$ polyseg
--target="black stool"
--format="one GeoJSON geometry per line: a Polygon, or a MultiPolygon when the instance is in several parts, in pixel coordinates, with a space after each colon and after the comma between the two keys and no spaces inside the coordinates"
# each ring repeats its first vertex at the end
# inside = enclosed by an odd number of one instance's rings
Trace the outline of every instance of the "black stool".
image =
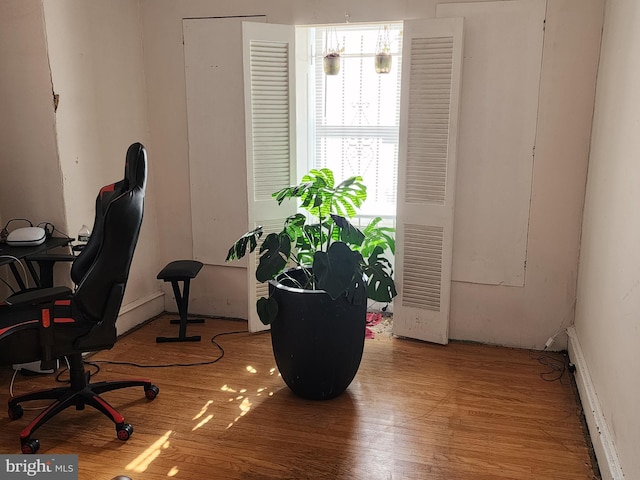
{"type": "Polygon", "coordinates": [[[171,262],[161,270],[157,277],[165,282],[171,282],[173,289],[180,317],[180,320],[171,320],[170,324],[180,324],[179,333],[178,337],[157,337],[155,341],[159,343],[166,342],[200,341],[201,336],[186,336],[187,323],[203,323],[205,319],[187,319],[189,296],[190,280],[196,277],[203,265],[201,262],[192,260],[180,260],[171,262]],[[183,281],[183,288],[181,294],[178,282],[183,281]]]}

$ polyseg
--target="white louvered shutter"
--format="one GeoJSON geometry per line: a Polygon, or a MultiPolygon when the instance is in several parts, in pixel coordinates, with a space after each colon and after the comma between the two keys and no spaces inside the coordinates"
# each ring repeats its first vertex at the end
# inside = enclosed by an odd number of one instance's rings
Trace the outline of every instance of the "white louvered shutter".
{"type": "Polygon", "coordinates": [[[448,335],[455,185],[457,128],[462,66],[463,20],[459,18],[405,21],[404,33],[399,162],[398,175],[396,277],[399,295],[394,301],[393,334],[443,344],[448,343],[448,335]]]}
{"type": "MultiPolygon", "coordinates": [[[[284,219],[296,211],[296,202],[284,202],[280,207],[271,196],[273,192],[295,183],[295,135],[294,28],[290,26],[245,22],[243,26],[243,49],[245,104],[246,152],[248,192],[248,217],[250,229],[262,224],[265,233],[263,239],[269,232],[279,232],[282,228],[284,219]]],[[[249,259],[248,276],[248,297],[249,331],[253,332],[266,329],[256,313],[256,300],[268,293],[267,285],[258,283],[255,278],[255,274],[258,256],[256,251],[249,259]]]]}

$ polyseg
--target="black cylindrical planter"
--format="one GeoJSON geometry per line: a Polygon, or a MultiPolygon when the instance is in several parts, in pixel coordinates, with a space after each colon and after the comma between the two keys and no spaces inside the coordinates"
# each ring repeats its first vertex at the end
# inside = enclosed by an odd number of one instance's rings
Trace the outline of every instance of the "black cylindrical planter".
{"type": "Polygon", "coordinates": [[[366,321],[366,302],[361,305],[354,305],[344,297],[334,300],[323,290],[304,290],[286,286],[276,281],[271,281],[269,286],[270,294],[278,303],[278,315],[271,325],[272,346],[277,366],[284,381],[292,391],[302,397],[317,400],[330,399],[344,392],[350,384],[357,373],[363,353],[366,321]]]}

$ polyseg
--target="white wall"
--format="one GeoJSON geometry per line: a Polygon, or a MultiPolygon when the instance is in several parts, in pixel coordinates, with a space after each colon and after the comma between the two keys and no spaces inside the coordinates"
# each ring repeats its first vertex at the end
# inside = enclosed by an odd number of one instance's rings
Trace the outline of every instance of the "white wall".
{"type": "MultiPolygon", "coordinates": [[[[0,88],[2,94],[0,100],[0,217],[4,223],[12,218],[25,217],[36,223],[48,221],[65,230],[66,224],[62,184],[62,175],[58,160],[52,90],[47,53],[42,6],[40,0],[7,0],[0,2],[0,88]]],[[[14,227],[26,225],[15,223],[14,227]]]]}
{"type": "MultiPolygon", "coordinates": [[[[539,121],[534,168],[525,283],[524,287],[495,286],[456,282],[453,286],[450,335],[454,338],[525,347],[542,347],[548,338],[572,318],[575,298],[580,227],[602,17],[603,0],[549,0],[540,92],[539,121]]],[[[294,0],[267,3],[257,0],[209,2],[205,0],[141,0],[150,125],[159,164],[158,188],[172,191],[173,195],[158,199],[159,225],[162,259],[192,258],[192,248],[183,44],[182,39],[182,18],[247,15],[266,15],[268,23],[307,24],[342,22],[347,11],[352,22],[379,21],[434,17],[437,0],[397,2],[356,0],[336,2],[317,2],[294,0]]],[[[192,285],[192,311],[242,317],[247,315],[245,273],[241,268],[207,266],[192,285]]],[[[233,199],[218,198],[233,210],[233,199]]],[[[558,338],[558,348],[567,344],[565,338],[558,338]]],[[[238,191],[239,200],[247,193],[238,191]]],[[[454,235],[464,235],[465,231],[456,231],[454,235]]],[[[247,215],[238,209],[238,216],[247,215]]]]}
{"type": "Polygon", "coordinates": [[[640,396],[640,318],[640,190],[637,183],[640,178],[640,138],[638,134],[640,115],[640,4],[636,0],[607,0],[598,83],[584,217],[575,328],[597,397],[617,452],[626,479],[640,478],[640,419],[637,400],[640,396]]]}
{"type": "Polygon", "coordinates": [[[95,195],[101,186],[123,178],[125,153],[131,142],[140,141],[147,147],[149,158],[149,177],[142,230],[131,269],[123,309],[131,311],[150,302],[155,306],[143,308],[137,318],[120,319],[118,324],[120,332],[163,309],[163,301],[156,302],[163,289],[155,277],[160,268],[157,229],[154,150],[150,139],[145,88],[140,11],[138,1],[118,0],[107,2],[96,0],[45,0],[44,4],[53,86],[60,99],[57,117],[57,125],[60,163],[64,176],[65,193],[70,234],[74,235],[83,223],[92,226],[95,195]]]}
{"type": "Polygon", "coordinates": [[[146,107],[139,11],[137,2],[129,0],[117,0],[106,2],[98,0],[44,0],[44,9],[53,87],[60,97],[56,120],[61,166],[63,171],[65,187],[72,192],[66,207],[71,233],[75,234],[83,223],[91,223],[94,215],[93,203],[77,200],[94,198],[98,189],[109,181],[121,179],[124,168],[124,153],[129,145],[135,141],[147,143],[149,138],[146,107]]]}
{"type": "MultiPolygon", "coordinates": [[[[548,0],[540,92],[538,129],[535,152],[525,284],[524,288],[498,287],[464,283],[453,284],[451,332],[453,337],[515,346],[540,348],[551,335],[572,321],[576,289],[580,229],[596,74],[602,19],[603,1],[548,0]]],[[[562,336],[553,347],[565,347],[566,339],[562,336]]]]}
{"type": "MultiPolygon", "coordinates": [[[[52,90],[48,63],[42,6],[40,0],[8,0],[0,2],[0,88],[2,94],[0,98],[0,229],[12,218],[27,218],[36,224],[46,220],[59,228],[66,231],[66,224],[61,171],[58,160],[52,90]]],[[[9,267],[0,267],[0,276],[15,285],[9,267]]],[[[0,300],[11,292],[0,283],[0,300]]],[[[9,228],[26,227],[27,223],[15,222],[9,228]]]]}
{"type": "Polygon", "coordinates": [[[4,94],[0,103],[0,165],[2,180],[0,191],[0,218],[5,219],[24,216],[36,222],[48,220],[62,231],[74,237],[82,224],[92,225],[96,193],[101,186],[122,179],[126,149],[132,142],[140,141],[149,147],[149,181],[142,232],[131,270],[123,307],[126,313],[117,324],[121,331],[162,311],[164,307],[162,284],[154,278],[161,267],[159,261],[155,205],[153,149],[150,144],[142,53],[142,39],[139,4],[131,0],[111,0],[107,2],[96,0],[12,0],[0,2],[0,57],[3,67],[0,74],[0,86],[4,94]],[[59,95],[59,106],[56,114],[53,107],[53,92],[59,95]]]}

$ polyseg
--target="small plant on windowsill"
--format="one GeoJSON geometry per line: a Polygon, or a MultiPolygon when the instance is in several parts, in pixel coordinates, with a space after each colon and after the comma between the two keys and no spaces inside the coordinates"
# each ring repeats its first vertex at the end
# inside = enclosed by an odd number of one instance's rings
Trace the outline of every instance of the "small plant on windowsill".
{"type": "Polygon", "coordinates": [[[394,229],[383,226],[381,217],[376,217],[362,231],[347,219],[353,218],[367,197],[366,187],[359,176],[353,176],[336,185],[332,171],[327,169],[313,170],[304,176],[300,184],[281,189],[272,195],[279,205],[285,200],[299,199],[301,208],[310,214],[297,213],[285,219],[282,231],[268,234],[260,243],[263,233],[262,226],[245,233],[229,250],[226,261],[239,259],[259,248],[260,257],[256,271],[256,280],[270,283],[270,296],[258,300],[257,309],[261,322],[271,325],[272,340],[276,362],[284,380],[293,391],[306,398],[327,399],[337,395],[346,389],[357,371],[363,351],[366,319],[367,299],[387,303],[397,294],[393,277],[392,262],[384,255],[395,252],[394,229]]]}

